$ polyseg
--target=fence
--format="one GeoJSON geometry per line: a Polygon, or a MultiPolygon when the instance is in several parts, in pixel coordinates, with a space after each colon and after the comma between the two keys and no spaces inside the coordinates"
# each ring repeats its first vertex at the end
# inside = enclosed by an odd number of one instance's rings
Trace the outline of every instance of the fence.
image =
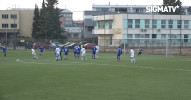
{"type": "MultiPolygon", "coordinates": [[[[166,56],[173,55],[191,55],[191,39],[149,39],[112,39],[114,40],[108,39],[100,39],[98,40],[94,38],[91,39],[78,39],[74,40],[56,39],[42,40],[24,39],[17,39],[15,44],[15,40],[11,40],[7,41],[7,47],[8,49],[23,50],[31,49],[34,45],[34,43],[38,44],[37,47],[38,48],[39,47],[38,45],[43,45],[48,46],[44,49],[52,50],[52,48],[51,44],[55,42],[59,42],[63,44],[67,44],[67,46],[71,44],[72,44],[70,48],[71,50],[75,45],[79,45],[89,43],[95,43],[99,45],[100,47],[100,52],[105,52],[103,53],[112,52],[117,52],[119,46],[121,46],[121,47],[123,50],[124,55],[129,53],[129,49],[131,48],[135,49],[136,54],[138,52],[137,49],[141,48],[144,50],[144,54],[149,54],[168,55],[166,56]]],[[[2,45],[5,44],[6,41],[5,40],[1,40],[2,45]]],[[[91,51],[90,49],[86,51],[91,51]]]]}

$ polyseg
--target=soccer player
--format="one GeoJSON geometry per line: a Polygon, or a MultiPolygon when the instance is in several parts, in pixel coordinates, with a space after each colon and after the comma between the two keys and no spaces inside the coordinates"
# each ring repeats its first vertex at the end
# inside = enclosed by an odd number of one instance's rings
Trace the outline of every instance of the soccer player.
{"type": "Polygon", "coordinates": [[[67,46],[66,48],[65,46],[64,53],[65,51],[64,60],[68,60],[67,55],[68,57],[68,53],[69,51],[67,46]]]}
{"type": "Polygon", "coordinates": [[[58,46],[55,50],[56,57],[56,61],[58,61],[60,58],[60,48],[58,46]]]}
{"type": "Polygon", "coordinates": [[[5,44],[2,48],[3,54],[4,52],[4,57],[6,57],[6,49],[5,44]]]}
{"type": "Polygon", "coordinates": [[[143,50],[144,49],[140,48],[138,50],[138,56],[142,54],[143,50]]]}
{"type": "Polygon", "coordinates": [[[117,54],[117,62],[120,62],[120,55],[122,54],[122,50],[120,46],[119,47],[117,54]]]}
{"type": "Polygon", "coordinates": [[[98,58],[99,49],[100,49],[98,45],[96,47],[96,56],[97,60],[98,58]]]}
{"type": "Polygon", "coordinates": [[[131,57],[131,63],[135,62],[133,63],[137,62],[136,61],[134,57],[134,51],[131,47],[130,51],[131,57]]]}
{"type": "Polygon", "coordinates": [[[54,45],[54,53],[56,57],[56,51],[55,53],[57,46],[58,48],[57,44],[55,47],[54,45]]]}
{"type": "Polygon", "coordinates": [[[76,59],[77,56],[77,51],[78,47],[76,45],[74,48],[74,54],[73,54],[76,59]]]}
{"type": "Polygon", "coordinates": [[[32,53],[34,57],[34,59],[38,59],[38,57],[34,48],[33,46],[32,51],[32,53]]]}
{"type": "Polygon", "coordinates": [[[38,49],[40,49],[40,55],[43,56],[44,47],[42,46],[38,49]]]}
{"type": "Polygon", "coordinates": [[[77,51],[77,55],[79,60],[81,48],[78,46],[77,51]]]}
{"type": "Polygon", "coordinates": [[[86,53],[86,49],[85,51],[84,45],[82,49],[81,50],[81,54],[82,52],[81,56],[81,60],[82,62],[84,57],[85,57],[87,61],[86,53]]]}
{"type": "Polygon", "coordinates": [[[96,51],[96,47],[94,45],[92,48],[92,59],[95,59],[96,51]]]}

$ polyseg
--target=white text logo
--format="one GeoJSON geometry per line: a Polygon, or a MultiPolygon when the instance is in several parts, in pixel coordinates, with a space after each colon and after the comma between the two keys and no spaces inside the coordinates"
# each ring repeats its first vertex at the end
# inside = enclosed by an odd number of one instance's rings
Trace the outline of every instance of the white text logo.
{"type": "Polygon", "coordinates": [[[146,12],[175,12],[177,8],[179,8],[178,4],[177,6],[173,7],[174,6],[146,6],[146,12]]]}

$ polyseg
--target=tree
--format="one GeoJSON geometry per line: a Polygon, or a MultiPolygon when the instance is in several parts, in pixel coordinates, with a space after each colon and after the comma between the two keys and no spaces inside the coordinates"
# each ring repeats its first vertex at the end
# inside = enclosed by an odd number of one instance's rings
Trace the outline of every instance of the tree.
{"type": "Polygon", "coordinates": [[[42,4],[42,8],[40,10],[40,22],[39,20],[40,24],[40,32],[39,33],[41,38],[43,39],[47,38],[45,36],[46,33],[45,32],[45,19],[46,15],[45,17],[46,9],[46,8],[44,0],[43,0],[42,4]]]}
{"type": "Polygon", "coordinates": [[[60,9],[55,6],[58,4],[58,0],[45,0],[47,1],[46,6],[45,21],[45,32],[46,38],[53,39],[57,39],[62,37],[61,34],[63,32],[65,31],[61,28],[61,23],[59,19],[62,17],[62,14],[60,9]]]}
{"type": "Polygon", "coordinates": [[[177,8],[175,12],[160,12],[160,14],[169,14],[173,15],[180,14],[184,14],[184,10],[182,6],[182,2],[179,0],[163,0],[163,6],[162,4],[163,7],[167,6],[171,6],[176,7],[178,4],[179,8],[177,8]]]}
{"type": "Polygon", "coordinates": [[[40,30],[39,25],[39,17],[40,19],[39,13],[39,9],[37,5],[35,3],[34,17],[33,18],[32,31],[32,37],[36,39],[39,38],[39,34],[38,34],[40,30]]]}

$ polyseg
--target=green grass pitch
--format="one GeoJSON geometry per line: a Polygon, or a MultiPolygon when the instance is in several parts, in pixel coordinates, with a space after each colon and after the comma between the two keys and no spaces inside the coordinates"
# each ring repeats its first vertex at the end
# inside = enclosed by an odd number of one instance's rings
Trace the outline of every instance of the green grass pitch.
{"type": "Polygon", "coordinates": [[[168,58],[164,56],[156,55],[147,55],[135,56],[137,63],[130,63],[129,55],[123,56],[122,54],[120,62],[116,62],[116,54],[112,53],[100,53],[98,60],[92,60],[89,52],[88,55],[88,61],[81,62],[80,59],[76,59],[72,56],[72,52],[69,53],[69,59],[65,61],[55,61],[55,59],[53,51],[45,51],[43,56],[39,56],[39,60],[34,60],[30,50],[24,51],[11,51],[7,50],[7,57],[3,57],[2,50],[0,56],[0,100],[190,100],[191,96],[191,58],[184,56],[176,56],[168,58]],[[20,59],[17,62],[16,59],[20,59]]]}

